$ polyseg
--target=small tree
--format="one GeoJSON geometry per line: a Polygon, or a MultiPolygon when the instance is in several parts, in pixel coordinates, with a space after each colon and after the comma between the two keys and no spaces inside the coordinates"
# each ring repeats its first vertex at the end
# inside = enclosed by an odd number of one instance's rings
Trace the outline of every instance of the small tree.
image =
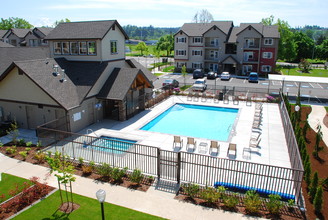
{"type": "Polygon", "coordinates": [[[140,50],[141,55],[143,55],[144,50],[146,53],[148,50],[148,48],[146,44],[144,43],[146,42],[141,41],[141,43],[140,41],[136,47],[136,50],[140,50]]]}
{"type": "Polygon", "coordinates": [[[318,183],[318,172],[316,171],[313,176],[313,177],[310,189],[309,194],[311,198],[311,201],[313,201],[315,197],[317,191],[318,183]]]}
{"type": "Polygon", "coordinates": [[[320,142],[322,139],[321,125],[319,123],[317,126],[317,130],[315,143],[314,148],[313,155],[315,158],[319,158],[319,151],[323,150],[323,147],[320,146],[320,142]]]}
{"type": "Polygon", "coordinates": [[[6,131],[8,135],[10,135],[12,139],[12,141],[16,146],[17,142],[17,137],[19,136],[19,132],[17,123],[15,120],[12,124],[11,122],[10,128],[6,131]]]}
{"type": "Polygon", "coordinates": [[[187,72],[186,67],[184,64],[181,69],[181,73],[184,78],[184,87],[186,84],[186,80],[187,72]]]}
{"type": "Polygon", "coordinates": [[[255,190],[250,190],[246,192],[246,195],[243,201],[245,206],[246,211],[249,213],[257,213],[259,210],[260,206],[262,202],[261,197],[260,199],[259,194],[257,194],[255,190]]]}
{"type": "Polygon", "coordinates": [[[319,186],[316,191],[316,193],[313,204],[314,204],[315,211],[318,213],[321,213],[323,201],[323,190],[321,186],[319,186]]]}
{"type": "Polygon", "coordinates": [[[193,198],[198,194],[199,190],[199,185],[190,183],[186,184],[185,183],[182,187],[183,190],[187,195],[188,196],[192,198],[193,198]]]}
{"type": "Polygon", "coordinates": [[[309,73],[310,69],[310,62],[306,59],[301,59],[301,61],[298,66],[300,70],[304,73],[309,73]]]}
{"type": "Polygon", "coordinates": [[[220,194],[217,190],[216,188],[210,187],[206,187],[205,189],[201,191],[201,193],[200,197],[205,200],[205,201],[209,203],[213,203],[218,202],[219,198],[220,198],[220,194]]]}
{"type": "Polygon", "coordinates": [[[137,169],[134,169],[132,173],[130,174],[130,178],[132,182],[137,183],[139,185],[143,178],[143,176],[141,170],[137,169]]]}
{"type": "Polygon", "coordinates": [[[281,197],[278,195],[274,194],[270,194],[269,196],[269,200],[266,204],[266,206],[269,212],[274,215],[278,215],[280,211],[281,207],[282,209],[283,203],[279,200],[281,200],[281,197]]]}

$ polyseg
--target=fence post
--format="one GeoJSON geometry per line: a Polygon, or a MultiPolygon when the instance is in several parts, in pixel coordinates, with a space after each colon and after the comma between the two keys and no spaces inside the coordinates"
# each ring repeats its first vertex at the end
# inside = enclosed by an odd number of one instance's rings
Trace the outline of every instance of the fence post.
{"type": "Polygon", "coordinates": [[[158,180],[159,180],[161,175],[160,172],[160,164],[161,166],[160,159],[160,148],[157,148],[157,172],[158,180]]]}
{"type": "Polygon", "coordinates": [[[177,183],[180,184],[181,169],[181,152],[178,152],[177,155],[177,167],[176,165],[177,169],[177,183]]]}

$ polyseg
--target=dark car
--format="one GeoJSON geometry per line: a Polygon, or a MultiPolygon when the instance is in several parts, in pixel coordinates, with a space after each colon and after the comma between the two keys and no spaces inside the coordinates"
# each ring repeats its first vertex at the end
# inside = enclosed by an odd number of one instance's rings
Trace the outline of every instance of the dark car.
{"type": "Polygon", "coordinates": [[[210,71],[212,72],[208,72],[207,75],[207,79],[216,79],[217,75],[217,73],[210,71]]]}
{"type": "Polygon", "coordinates": [[[193,79],[203,78],[204,76],[204,72],[200,69],[195,69],[193,72],[193,79]]]}
{"type": "Polygon", "coordinates": [[[248,81],[251,82],[259,83],[258,82],[258,73],[254,72],[251,72],[249,75],[248,81]]]}
{"type": "Polygon", "coordinates": [[[173,79],[166,79],[163,83],[162,85],[164,89],[171,89],[179,87],[179,82],[177,80],[173,79]]]}

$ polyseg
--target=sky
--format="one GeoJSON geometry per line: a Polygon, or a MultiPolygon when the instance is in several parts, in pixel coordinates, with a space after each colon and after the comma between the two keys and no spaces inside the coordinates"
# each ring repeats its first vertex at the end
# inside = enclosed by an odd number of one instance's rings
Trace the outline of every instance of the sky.
{"type": "Polygon", "coordinates": [[[72,21],[111,20],[116,20],[122,25],[150,26],[159,27],[180,27],[185,23],[192,22],[193,16],[199,11],[206,9],[213,15],[214,19],[224,21],[228,20],[233,22],[236,27],[241,23],[258,23],[263,18],[274,16],[275,20],[280,19],[288,22],[291,27],[296,27],[308,25],[317,25],[323,27],[328,27],[328,0],[55,0],[51,1],[45,0],[16,0],[13,2],[7,0],[0,3],[0,18],[18,17],[26,20],[33,25],[37,27],[44,26],[52,26],[55,21],[67,18],[72,21]]]}

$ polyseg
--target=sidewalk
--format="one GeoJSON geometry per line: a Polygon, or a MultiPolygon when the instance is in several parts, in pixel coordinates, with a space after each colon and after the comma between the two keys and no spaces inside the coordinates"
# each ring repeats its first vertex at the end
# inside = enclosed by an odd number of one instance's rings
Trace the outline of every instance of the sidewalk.
{"type": "Polygon", "coordinates": [[[322,137],[323,140],[327,147],[328,145],[328,128],[323,124],[323,120],[325,116],[327,113],[326,109],[322,106],[315,105],[311,105],[312,110],[308,117],[308,122],[311,128],[315,131],[317,131],[317,127],[319,123],[321,125],[322,137]]]}
{"type": "MultiPolygon", "coordinates": [[[[178,220],[185,219],[197,220],[202,219],[206,220],[215,219],[230,219],[234,220],[241,219],[260,219],[254,217],[246,216],[238,213],[223,211],[224,210],[213,209],[180,201],[174,199],[176,188],[176,184],[164,182],[156,183],[146,192],[137,191],[118,186],[112,185],[108,183],[104,183],[90,179],[76,176],[76,180],[73,184],[73,192],[85,196],[95,199],[95,194],[98,189],[102,189],[107,192],[106,201],[107,202],[129,208],[135,210],[169,219],[174,219],[178,220]]],[[[49,185],[58,188],[57,179],[53,175],[49,176],[49,168],[44,167],[13,159],[1,154],[0,155],[0,172],[3,172],[28,179],[34,176],[39,177],[41,181],[46,181],[49,185]]]]}

